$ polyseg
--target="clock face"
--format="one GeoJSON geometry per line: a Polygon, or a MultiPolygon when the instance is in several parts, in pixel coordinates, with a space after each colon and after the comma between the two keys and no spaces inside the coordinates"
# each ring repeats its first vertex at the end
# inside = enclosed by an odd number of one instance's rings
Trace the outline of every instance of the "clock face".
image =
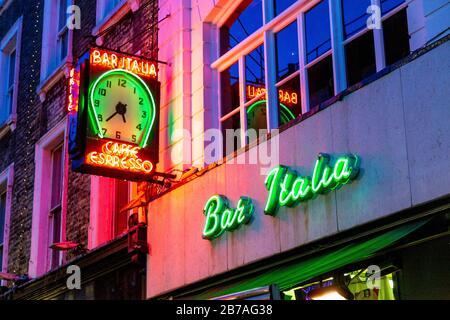
{"type": "Polygon", "coordinates": [[[95,133],[101,138],[117,140],[139,145],[142,149],[146,146],[155,121],[156,111],[155,102],[150,90],[143,80],[137,76],[125,70],[114,70],[102,74],[96,81],[91,88],[90,95],[90,106],[92,121],[95,133]]]}

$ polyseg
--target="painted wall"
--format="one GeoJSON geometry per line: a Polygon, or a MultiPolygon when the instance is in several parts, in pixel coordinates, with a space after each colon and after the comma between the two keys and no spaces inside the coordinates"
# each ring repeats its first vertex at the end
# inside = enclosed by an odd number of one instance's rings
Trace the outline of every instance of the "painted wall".
{"type": "Polygon", "coordinates": [[[450,42],[446,42],[410,63],[346,97],[335,104],[280,134],[280,163],[292,167],[302,174],[310,175],[318,152],[324,152],[332,154],[353,153],[361,157],[362,174],[358,180],[326,195],[292,209],[282,208],[277,217],[264,216],[263,212],[267,191],[258,165],[239,165],[227,163],[216,168],[187,184],[172,191],[150,204],[148,239],[151,247],[151,252],[148,258],[147,293],[151,297],[199,280],[307,243],[382,217],[450,193],[450,125],[450,102],[448,90],[450,84],[449,67],[450,42]],[[225,234],[213,242],[202,239],[202,231],[205,219],[202,212],[207,199],[215,193],[226,195],[234,207],[240,196],[252,197],[256,207],[254,222],[234,232],[225,234]]]}

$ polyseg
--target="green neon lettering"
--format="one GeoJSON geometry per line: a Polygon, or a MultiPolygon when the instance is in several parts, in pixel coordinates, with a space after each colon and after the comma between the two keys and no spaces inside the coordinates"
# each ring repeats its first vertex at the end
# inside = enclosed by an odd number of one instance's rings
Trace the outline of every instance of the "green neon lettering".
{"type": "Polygon", "coordinates": [[[280,186],[280,182],[282,178],[285,174],[288,169],[282,166],[280,166],[271,170],[266,179],[265,184],[266,188],[269,190],[269,193],[264,210],[266,214],[271,215],[275,214],[279,204],[279,198],[281,188],[280,186]]]}
{"type": "Polygon", "coordinates": [[[320,154],[313,169],[312,178],[299,176],[295,172],[282,166],[272,169],[265,181],[265,185],[268,191],[268,195],[265,208],[265,213],[269,215],[275,215],[279,207],[292,207],[310,199],[319,194],[324,194],[350,182],[357,177],[359,170],[359,160],[357,156],[353,155],[349,155],[338,158],[334,166],[330,166],[330,157],[325,154],[320,154]]]}
{"type": "Polygon", "coordinates": [[[241,197],[237,204],[237,208],[235,209],[230,208],[226,197],[219,195],[213,195],[207,202],[204,208],[204,212],[206,219],[203,234],[204,239],[212,240],[222,235],[226,231],[232,231],[237,229],[240,225],[249,223],[250,222],[254,212],[254,206],[251,199],[246,197],[241,197]]]}

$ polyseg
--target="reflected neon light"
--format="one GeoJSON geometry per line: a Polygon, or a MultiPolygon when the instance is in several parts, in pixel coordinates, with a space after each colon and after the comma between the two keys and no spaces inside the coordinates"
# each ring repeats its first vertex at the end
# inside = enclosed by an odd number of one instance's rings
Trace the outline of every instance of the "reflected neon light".
{"type": "MultiPolygon", "coordinates": [[[[279,93],[279,97],[278,98],[280,103],[290,104],[294,104],[294,105],[298,104],[298,93],[281,89],[277,92],[279,93]]],[[[252,85],[248,85],[247,88],[247,96],[250,100],[258,96],[262,95],[266,93],[266,89],[262,87],[257,87],[252,85]]],[[[265,98],[264,96],[261,98],[265,98]]]]}
{"type": "Polygon", "coordinates": [[[102,150],[89,153],[86,158],[86,162],[95,166],[132,172],[147,174],[151,174],[155,166],[150,161],[141,159],[138,155],[140,148],[132,145],[109,141],[102,146],[102,150]]]}
{"type": "Polygon", "coordinates": [[[92,65],[99,65],[111,69],[123,69],[133,73],[141,76],[145,76],[155,78],[157,77],[157,68],[155,64],[147,61],[142,60],[136,57],[122,56],[118,55],[118,54],[103,50],[96,49],[91,52],[90,61],[92,65]]]}

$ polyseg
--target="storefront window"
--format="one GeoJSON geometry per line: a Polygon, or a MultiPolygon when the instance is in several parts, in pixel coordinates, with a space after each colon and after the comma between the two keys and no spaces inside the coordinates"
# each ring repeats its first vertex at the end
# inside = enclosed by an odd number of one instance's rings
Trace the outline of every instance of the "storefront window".
{"type": "Polygon", "coordinates": [[[398,295],[397,290],[398,286],[397,281],[397,274],[398,270],[394,267],[390,267],[382,270],[377,275],[368,269],[362,269],[334,276],[305,284],[287,291],[282,292],[285,300],[398,300],[398,295]]]}
{"type": "Polygon", "coordinates": [[[234,12],[220,30],[221,36],[220,42],[221,50],[221,54],[223,54],[241,42],[263,25],[263,11],[262,0],[255,0],[251,1],[243,1],[241,5],[234,12]]]}

